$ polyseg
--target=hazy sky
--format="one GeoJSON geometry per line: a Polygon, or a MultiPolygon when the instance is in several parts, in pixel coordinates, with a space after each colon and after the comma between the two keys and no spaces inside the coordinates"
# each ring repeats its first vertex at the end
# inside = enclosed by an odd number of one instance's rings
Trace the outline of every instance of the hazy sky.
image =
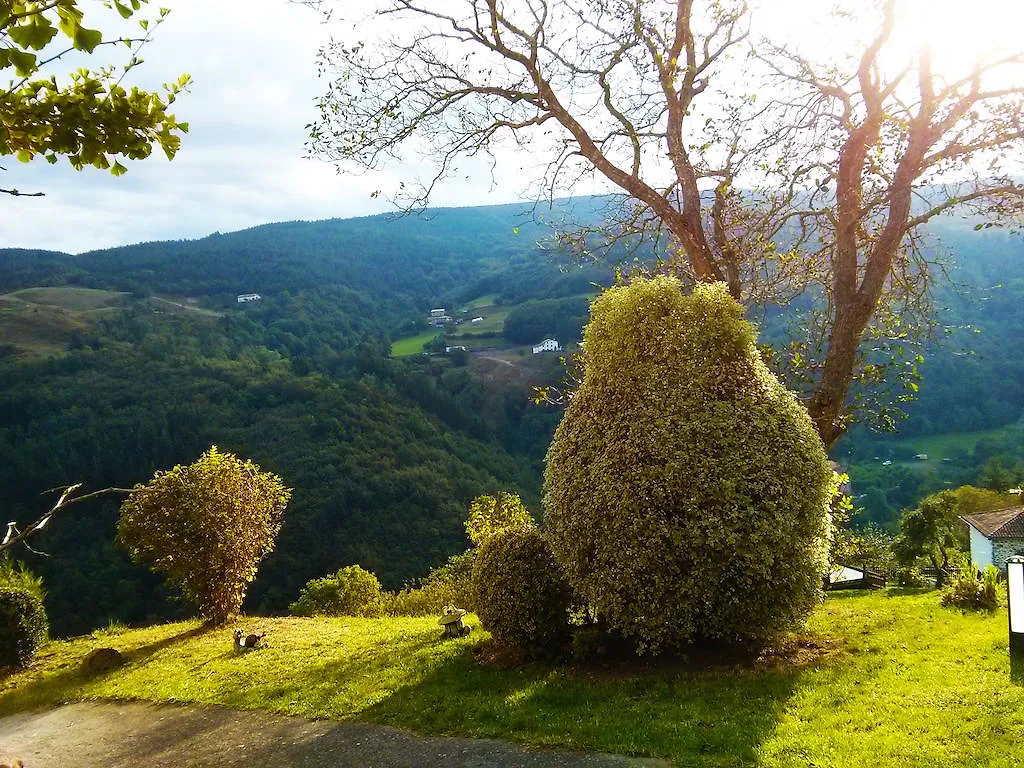
{"type": "MultiPolygon", "coordinates": [[[[91,167],[76,173],[63,159],[53,167],[41,160],[25,165],[4,157],[1,186],[47,193],[43,198],[0,196],[0,247],[46,248],[74,252],[147,240],[201,237],[213,231],[229,231],[272,221],[360,216],[392,209],[386,201],[369,197],[372,190],[393,188],[397,179],[417,175],[415,166],[393,167],[382,177],[338,175],[330,164],[303,158],[306,126],[316,115],[314,103],[324,84],[316,76],[315,57],[326,32],[316,11],[280,0],[152,0],[173,10],[144,54],[145,64],[130,75],[132,82],[151,88],[189,71],[195,84],[174,106],[174,113],[192,126],[175,161],[167,162],[158,150],[146,161],[126,162],[130,172],[118,179],[91,167]]],[[[951,42],[937,46],[942,55],[971,53],[969,21],[975,22],[978,45],[1004,30],[1016,36],[1024,17],[1021,0],[974,0],[969,18],[957,17],[965,6],[958,0],[905,0],[922,15],[907,28],[936,37],[946,34],[951,42]],[[987,22],[997,15],[1010,23],[994,26],[987,22]]],[[[500,168],[496,187],[486,164],[465,164],[459,176],[436,190],[433,205],[477,205],[517,201],[525,185],[520,158],[500,168]]],[[[824,45],[835,43],[813,32],[813,16],[833,5],[829,0],[757,0],[771,12],[760,15],[762,30],[824,45]]],[[[95,15],[86,19],[109,32],[99,2],[86,4],[95,15]]],[[[344,0],[349,10],[369,9],[371,0],[344,0]]],[[[595,194],[604,188],[575,189],[576,194],[595,194]]],[[[97,66],[91,57],[80,65],[97,66]]]]}
{"type": "MultiPolygon", "coordinates": [[[[52,166],[41,160],[25,165],[4,157],[1,186],[46,193],[45,198],[0,196],[0,247],[44,248],[74,252],[147,240],[189,238],[276,221],[365,215],[392,209],[385,201],[370,199],[371,190],[389,186],[388,179],[337,175],[332,165],[304,158],[305,125],[315,117],[314,100],[322,89],[314,67],[318,46],[325,34],[316,11],[280,0],[152,0],[173,10],[144,54],[145,64],[131,74],[135,82],[152,87],[188,71],[195,84],[174,106],[174,114],[191,124],[178,156],[169,163],[158,150],[146,161],[126,162],[129,172],[118,179],[92,167],[76,173],[64,160],[52,166]]],[[[517,201],[517,186],[490,192],[490,176],[481,167],[437,195],[438,205],[467,205],[517,201]]]]}

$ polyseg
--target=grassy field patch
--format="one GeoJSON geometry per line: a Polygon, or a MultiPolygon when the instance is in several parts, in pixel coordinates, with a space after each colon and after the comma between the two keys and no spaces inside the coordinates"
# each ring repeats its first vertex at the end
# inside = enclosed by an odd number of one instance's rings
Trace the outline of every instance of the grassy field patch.
{"type": "Polygon", "coordinates": [[[74,335],[88,330],[97,319],[108,313],[117,311],[115,305],[120,304],[127,294],[91,289],[67,287],[26,288],[0,297],[0,341],[12,345],[25,352],[40,354],[50,354],[64,350],[74,335]]]}
{"type": "Polygon", "coordinates": [[[231,628],[207,630],[188,622],[51,643],[31,669],[0,682],[0,713],[64,701],[95,698],[207,703],[315,717],[353,718],[408,727],[420,732],[506,738],[528,743],[670,758],[681,765],[734,766],[1023,766],[1024,680],[1010,678],[1005,613],[967,615],[939,607],[937,593],[888,592],[832,595],[812,619],[805,638],[832,651],[803,663],[766,661],[751,665],[702,670],[685,664],[595,668],[558,667],[540,664],[508,670],[479,665],[474,651],[488,636],[477,626],[468,638],[443,642],[434,619],[252,619],[244,625],[268,629],[269,648],[240,655],[231,648],[231,628]],[[130,658],[127,667],[87,679],[77,668],[86,652],[99,646],[115,646],[130,658]]]}
{"type": "Polygon", "coordinates": [[[501,306],[490,304],[473,307],[467,307],[471,310],[464,315],[460,314],[458,318],[464,318],[465,322],[450,329],[453,338],[457,338],[463,334],[488,333],[502,333],[504,329],[504,323],[505,319],[514,307],[501,306]],[[475,324],[471,322],[474,317],[483,317],[481,321],[475,324]]]}
{"type": "Polygon", "coordinates": [[[58,287],[43,287],[23,289],[7,295],[12,298],[31,303],[59,307],[76,311],[83,311],[96,309],[114,304],[128,295],[127,293],[117,292],[95,289],[63,286],[58,287]]]}
{"type": "Polygon", "coordinates": [[[439,329],[433,329],[414,336],[398,340],[392,343],[391,350],[391,355],[396,357],[423,353],[423,345],[430,341],[443,332],[439,329]]]}

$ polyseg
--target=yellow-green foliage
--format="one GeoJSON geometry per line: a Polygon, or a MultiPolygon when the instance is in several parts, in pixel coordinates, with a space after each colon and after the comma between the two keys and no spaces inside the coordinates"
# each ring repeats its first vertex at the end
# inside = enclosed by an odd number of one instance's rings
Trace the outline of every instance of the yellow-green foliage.
{"type": "Polygon", "coordinates": [[[493,496],[483,494],[474,499],[470,505],[465,526],[467,534],[474,545],[479,546],[501,529],[508,528],[529,528],[534,526],[533,519],[517,494],[501,492],[493,496]]]}
{"type": "Polygon", "coordinates": [[[0,586],[0,667],[10,666],[15,667],[25,666],[30,662],[39,648],[46,642],[48,633],[48,623],[42,600],[39,594],[28,589],[14,586],[0,586]]]}
{"type": "Polygon", "coordinates": [[[836,488],[822,444],[803,408],[766,368],[755,349],[755,332],[722,284],[702,285],[686,296],[677,280],[660,277],[610,289],[595,301],[585,335],[585,375],[558,428],[548,454],[545,482],[546,525],[551,546],[577,591],[612,626],[652,650],[684,644],[697,638],[762,638],[790,629],[805,619],[821,597],[821,578],[826,566],[827,508],[836,488]]]}
{"type": "Polygon", "coordinates": [[[536,527],[502,528],[481,545],[473,567],[473,585],[475,609],[484,626],[500,644],[534,656],[555,651],[568,634],[568,616],[572,592],[543,535],[536,527]]]}
{"type": "Polygon", "coordinates": [[[381,614],[383,596],[380,582],[374,574],[356,565],[341,568],[337,573],[326,577],[310,580],[303,588],[297,601],[288,607],[294,615],[305,616],[323,615],[330,616],[356,616],[371,617],[381,614]]]}
{"type": "Polygon", "coordinates": [[[255,576],[260,562],[273,548],[291,492],[275,474],[261,471],[255,463],[218,451],[214,445],[193,464],[158,472],[148,484],[136,486],[121,508],[117,537],[136,561],[146,561],[180,587],[187,598],[195,603],[203,616],[218,624],[225,621],[239,610],[247,588],[255,576]]]}

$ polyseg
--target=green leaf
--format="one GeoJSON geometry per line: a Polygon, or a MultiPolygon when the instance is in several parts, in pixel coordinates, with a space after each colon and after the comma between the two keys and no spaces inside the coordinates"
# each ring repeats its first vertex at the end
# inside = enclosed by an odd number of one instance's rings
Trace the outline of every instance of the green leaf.
{"type": "Polygon", "coordinates": [[[74,46],[77,49],[92,53],[95,48],[102,42],[102,33],[97,30],[92,30],[79,26],[76,30],[73,38],[74,46]]]}
{"type": "Polygon", "coordinates": [[[22,48],[31,48],[35,50],[40,50],[53,39],[57,32],[49,20],[42,16],[34,16],[29,23],[10,28],[7,32],[12,41],[22,48]]]}
{"type": "Polygon", "coordinates": [[[30,75],[37,70],[37,56],[34,54],[14,49],[9,49],[6,53],[9,59],[10,63],[14,66],[17,73],[20,77],[25,77],[30,75]]]}
{"type": "Polygon", "coordinates": [[[127,168],[121,164],[117,161],[115,161],[110,170],[111,174],[114,176],[119,176],[123,175],[127,172],[127,168]]]}
{"type": "Polygon", "coordinates": [[[130,17],[134,13],[131,9],[116,0],[114,0],[114,5],[116,9],[122,18],[126,19],[130,17]]]}
{"type": "Polygon", "coordinates": [[[17,152],[17,159],[23,163],[27,163],[31,161],[33,157],[33,154],[27,150],[22,149],[17,152]]]}

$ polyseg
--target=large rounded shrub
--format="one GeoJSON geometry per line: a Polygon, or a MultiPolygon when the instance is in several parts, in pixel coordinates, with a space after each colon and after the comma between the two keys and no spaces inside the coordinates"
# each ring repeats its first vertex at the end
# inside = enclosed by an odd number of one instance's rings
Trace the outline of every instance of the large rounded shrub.
{"type": "Polygon", "coordinates": [[[554,651],[568,635],[568,617],[572,593],[542,532],[534,528],[506,528],[498,531],[480,546],[473,568],[474,606],[483,625],[501,645],[521,651],[531,657],[554,651]]]}
{"type": "Polygon", "coordinates": [[[7,666],[21,667],[29,663],[37,651],[47,641],[48,625],[41,597],[28,590],[15,587],[0,588],[0,667],[7,666]]]}
{"type": "Polygon", "coordinates": [[[658,650],[705,638],[739,640],[769,637],[801,623],[820,599],[827,554],[828,510],[835,478],[806,411],[765,366],[755,348],[755,332],[723,284],[699,285],[687,296],[676,279],[660,277],[611,288],[595,300],[585,335],[584,377],[549,447],[545,480],[546,523],[551,546],[574,588],[611,627],[637,640],[641,649],[658,650]]]}
{"type": "Polygon", "coordinates": [[[303,588],[297,601],[288,607],[293,614],[303,616],[323,615],[336,616],[376,616],[381,613],[383,597],[380,582],[374,574],[356,565],[343,567],[336,573],[326,577],[311,580],[303,588]]]}

